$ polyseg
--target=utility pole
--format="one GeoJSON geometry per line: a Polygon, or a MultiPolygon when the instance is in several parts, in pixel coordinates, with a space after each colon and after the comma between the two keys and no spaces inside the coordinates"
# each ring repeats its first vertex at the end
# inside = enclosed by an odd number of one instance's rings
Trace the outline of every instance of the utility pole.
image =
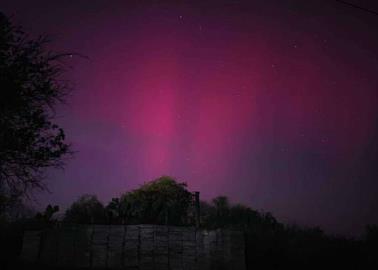
{"type": "Polygon", "coordinates": [[[196,228],[199,228],[200,226],[200,192],[196,191],[195,194],[195,214],[196,228]]]}

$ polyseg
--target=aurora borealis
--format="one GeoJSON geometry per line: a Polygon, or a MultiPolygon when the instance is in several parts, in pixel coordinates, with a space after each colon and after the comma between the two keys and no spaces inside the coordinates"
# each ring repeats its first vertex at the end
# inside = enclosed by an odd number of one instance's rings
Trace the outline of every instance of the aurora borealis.
{"type": "MultiPolygon", "coordinates": [[[[49,175],[49,184],[52,194],[40,194],[42,203],[53,202],[63,206],[84,193],[95,193],[104,201],[159,175],[171,175],[188,183],[189,189],[201,191],[202,198],[207,199],[222,194],[256,208],[271,212],[281,220],[309,225],[319,225],[327,231],[351,234],[361,231],[365,224],[378,222],[377,173],[376,169],[378,148],[377,108],[378,40],[377,29],[378,17],[341,5],[335,1],[270,0],[266,1],[157,1],[148,3],[135,1],[73,1],[59,4],[41,0],[30,3],[4,0],[0,4],[0,9],[33,34],[48,33],[53,37],[53,49],[76,52],[88,56],[89,60],[75,56],[68,60],[67,78],[74,83],[74,90],[67,105],[59,110],[58,119],[77,153],[67,164],[65,171],[52,171],[49,175]]],[[[366,6],[378,9],[374,1],[359,1],[366,6]]]]}

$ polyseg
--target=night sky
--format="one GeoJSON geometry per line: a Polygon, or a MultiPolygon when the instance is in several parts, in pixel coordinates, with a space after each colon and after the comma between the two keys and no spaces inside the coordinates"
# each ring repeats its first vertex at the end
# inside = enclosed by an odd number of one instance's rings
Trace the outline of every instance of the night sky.
{"type": "MultiPolygon", "coordinates": [[[[50,171],[48,179],[51,192],[38,195],[41,207],[48,203],[55,203],[65,207],[83,193],[95,193],[103,202],[160,175],[171,175],[188,183],[190,190],[200,190],[203,200],[222,194],[229,195],[232,201],[245,203],[256,209],[269,211],[281,221],[306,225],[319,225],[329,233],[359,234],[367,223],[378,223],[378,105],[378,16],[353,8],[332,0],[303,1],[297,0],[231,1],[156,1],[152,2],[142,1],[29,1],[1,0],[0,9],[31,34],[48,34],[53,38],[52,49],[86,55],[89,59],[74,56],[66,61],[71,66],[66,75],[75,88],[66,104],[57,110],[57,120],[65,129],[68,140],[77,153],[67,164],[65,171],[50,171]]],[[[378,11],[377,1],[354,1],[350,2],[378,11]]]]}

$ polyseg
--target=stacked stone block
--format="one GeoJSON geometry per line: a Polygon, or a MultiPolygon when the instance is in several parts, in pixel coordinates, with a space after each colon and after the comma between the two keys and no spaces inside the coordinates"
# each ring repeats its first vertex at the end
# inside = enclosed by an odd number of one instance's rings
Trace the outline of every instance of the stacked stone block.
{"type": "Polygon", "coordinates": [[[151,270],[205,270],[220,269],[245,270],[245,246],[243,233],[239,231],[221,230],[207,231],[189,227],[153,225],[78,225],[40,231],[25,231],[21,259],[27,262],[37,263],[43,265],[67,268],[112,269],[151,270]]]}

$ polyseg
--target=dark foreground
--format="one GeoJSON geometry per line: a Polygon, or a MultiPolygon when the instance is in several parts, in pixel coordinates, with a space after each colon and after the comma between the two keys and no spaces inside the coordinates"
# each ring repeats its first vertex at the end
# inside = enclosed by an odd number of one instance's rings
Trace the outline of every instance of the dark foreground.
{"type": "MultiPolygon", "coordinates": [[[[245,246],[244,249],[244,258],[236,264],[231,265],[232,270],[247,269],[318,269],[326,267],[332,269],[378,269],[378,243],[377,238],[372,235],[365,239],[361,240],[355,240],[343,238],[333,238],[315,231],[311,232],[297,231],[290,234],[271,231],[248,231],[244,233],[245,246]]],[[[0,269],[72,269],[130,269],[137,270],[150,269],[158,270],[162,269],[160,264],[155,265],[151,264],[147,267],[90,267],[50,267],[42,264],[28,263],[20,260],[24,231],[20,228],[13,228],[1,231],[0,248],[0,269]]],[[[198,264],[195,269],[203,270],[201,269],[222,270],[229,269],[230,265],[221,262],[213,261],[210,266],[205,268],[198,264]]],[[[61,261],[65,261],[69,256],[63,253],[59,255],[61,261]]],[[[183,268],[178,267],[168,269],[181,269],[185,270],[187,264],[182,264],[183,268]]]]}

